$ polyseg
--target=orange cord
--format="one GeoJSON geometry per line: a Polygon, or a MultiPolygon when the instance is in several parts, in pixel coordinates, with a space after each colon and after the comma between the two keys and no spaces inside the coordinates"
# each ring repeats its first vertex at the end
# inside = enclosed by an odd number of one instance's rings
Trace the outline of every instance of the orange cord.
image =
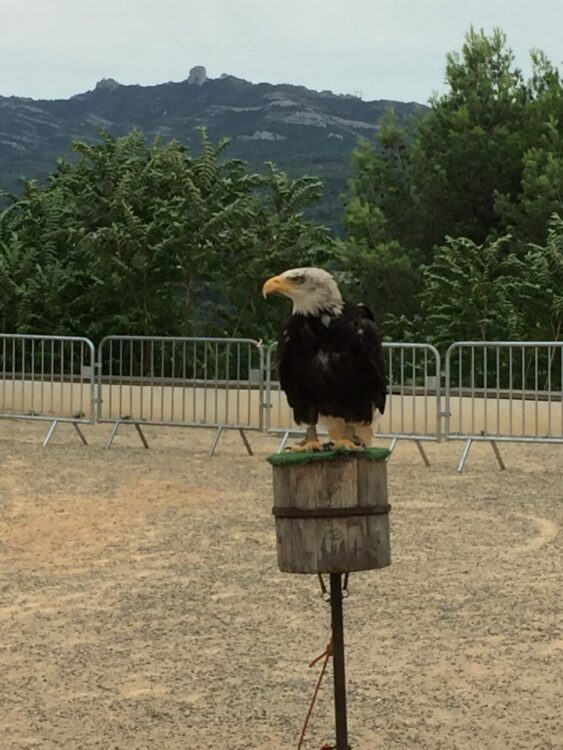
{"type": "MultiPolygon", "coordinates": [[[[318,656],[309,664],[309,668],[311,668],[324,657],[324,662],[322,666],[308,711],[304,723],[298,745],[297,750],[301,750],[311,715],[326,671],[329,659],[333,656],[333,651],[332,640],[331,640],[323,653],[318,656]]],[[[334,746],[325,744],[320,750],[333,750],[334,746]]]]}

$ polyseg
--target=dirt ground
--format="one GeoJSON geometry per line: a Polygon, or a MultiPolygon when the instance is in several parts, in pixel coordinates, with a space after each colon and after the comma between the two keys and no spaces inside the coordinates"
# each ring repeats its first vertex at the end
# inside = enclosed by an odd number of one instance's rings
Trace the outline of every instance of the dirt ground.
{"type": "MultiPolygon", "coordinates": [[[[83,447],[69,425],[60,427],[48,449],[41,449],[42,426],[2,421],[0,431],[0,749],[201,750],[263,750],[295,748],[317,673],[306,664],[324,649],[329,637],[329,612],[314,577],[283,575],[276,568],[270,469],[264,458],[277,447],[272,439],[250,435],[257,455],[248,458],[236,432],[223,437],[216,457],[208,460],[209,430],[147,429],[151,450],[142,449],[132,427],[122,429],[111,452],[103,449],[109,426],[85,427],[91,446],[83,447]]],[[[501,446],[509,470],[501,474],[489,445],[474,445],[464,475],[454,474],[461,443],[428,447],[432,467],[426,470],[414,446],[401,443],[389,464],[393,565],[388,569],[352,575],[346,617],[350,741],[354,750],[495,750],[563,748],[563,446],[501,446]]],[[[305,747],[312,750],[333,739],[332,687],[328,679],[321,691],[305,747]]]]}

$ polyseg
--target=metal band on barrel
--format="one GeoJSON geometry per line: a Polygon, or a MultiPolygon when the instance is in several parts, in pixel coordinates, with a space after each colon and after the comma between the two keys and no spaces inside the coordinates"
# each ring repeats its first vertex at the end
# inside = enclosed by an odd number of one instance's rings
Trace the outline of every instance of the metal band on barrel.
{"type": "Polygon", "coordinates": [[[386,505],[372,506],[357,506],[333,508],[323,508],[305,509],[293,507],[282,507],[274,506],[271,513],[277,518],[312,519],[323,519],[387,514],[392,507],[388,504],[386,505]]]}

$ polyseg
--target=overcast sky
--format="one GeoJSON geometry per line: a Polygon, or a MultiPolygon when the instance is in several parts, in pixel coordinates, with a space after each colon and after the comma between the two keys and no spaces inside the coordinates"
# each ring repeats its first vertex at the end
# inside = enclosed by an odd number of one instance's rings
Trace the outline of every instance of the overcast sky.
{"type": "Polygon", "coordinates": [[[460,49],[470,24],[489,32],[497,25],[506,32],[519,66],[527,70],[530,48],[540,48],[559,66],[563,58],[563,0],[470,0],[245,0],[0,0],[0,95],[15,95],[39,98],[65,98],[90,89],[103,77],[112,77],[125,84],[149,84],[185,80],[192,65],[204,65],[212,79],[226,72],[255,82],[290,83],[342,93],[361,93],[363,98],[426,102],[434,91],[443,91],[445,56],[448,51],[460,49]]]}

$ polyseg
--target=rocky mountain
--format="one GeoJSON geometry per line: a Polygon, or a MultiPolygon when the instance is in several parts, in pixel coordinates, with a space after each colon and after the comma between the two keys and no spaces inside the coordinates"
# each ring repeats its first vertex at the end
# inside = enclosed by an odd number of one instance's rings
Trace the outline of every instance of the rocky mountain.
{"type": "Polygon", "coordinates": [[[341,211],[338,196],[345,188],[350,171],[350,157],[359,137],[373,137],[379,119],[387,107],[392,104],[400,118],[411,114],[419,104],[385,101],[364,101],[352,95],[336,95],[329,91],[316,92],[301,86],[254,83],[228,75],[211,80],[202,65],[191,69],[187,80],[151,86],[123,85],[112,79],[102,79],[93,90],[62,100],[35,100],[17,97],[0,97],[0,189],[16,191],[24,178],[43,178],[54,169],[58,156],[68,154],[69,143],[74,139],[95,140],[101,128],[117,136],[138,127],[150,135],[168,139],[175,138],[194,147],[199,141],[197,126],[206,126],[212,141],[227,136],[233,140],[226,155],[244,159],[257,169],[266,161],[272,161],[293,175],[308,173],[318,175],[326,181],[325,199],[316,217],[334,226],[338,224],[341,211]]]}

